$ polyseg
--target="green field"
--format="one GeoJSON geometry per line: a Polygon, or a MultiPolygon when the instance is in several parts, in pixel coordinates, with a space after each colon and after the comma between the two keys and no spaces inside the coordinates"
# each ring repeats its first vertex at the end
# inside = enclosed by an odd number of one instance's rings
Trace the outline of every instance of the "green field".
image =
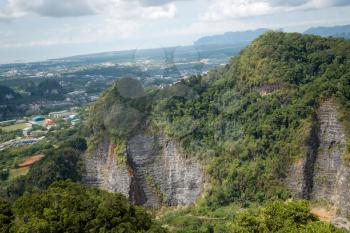
{"type": "Polygon", "coordinates": [[[0,128],[5,132],[11,132],[19,130],[21,130],[28,127],[26,123],[19,123],[21,124],[16,124],[3,127],[0,128]]]}

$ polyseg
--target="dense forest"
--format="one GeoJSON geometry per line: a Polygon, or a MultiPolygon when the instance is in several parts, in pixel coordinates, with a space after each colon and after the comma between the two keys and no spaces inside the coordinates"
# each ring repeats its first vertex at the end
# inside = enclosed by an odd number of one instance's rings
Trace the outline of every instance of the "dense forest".
{"type": "Polygon", "coordinates": [[[29,194],[24,195],[18,199],[11,205],[3,199],[0,199],[0,231],[3,232],[145,232],[160,233],[165,231],[154,223],[150,215],[144,210],[138,207],[132,206],[126,198],[120,194],[113,194],[103,191],[95,189],[91,189],[70,181],[60,181],[52,184],[47,190],[41,191],[35,191],[29,194]]]}
{"type": "MultiPolygon", "coordinates": [[[[32,152],[45,154],[45,158],[33,166],[27,175],[11,180],[6,179],[1,183],[0,220],[2,232],[162,232],[166,229],[171,232],[333,232],[345,232],[319,220],[316,216],[310,213],[310,202],[291,199],[292,195],[283,182],[287,175],[287,168],[291,163],[305,154],[305,146],[311,131],[317,128],[313,121],[318,107],[323,100],[334,99],[342,108],[342,119],[347,119],[350,107],[350,42],[345,40],[293,33],[269,32],[257,39],[224,67],[212,70],[208,75],[192,77],[162,89],[144,89],[137,80],[127,78],[119,80],[91,107],[87,123],[80,130],[68,130],[55,135],[57,143],[1,152],[1,166],[16,163],[12,158],[19,154],[24,157],[32,152]],[[150,130],[156,130],[172,137],[180,144],[187,157],[197,160],[204,166],[210,184],[195,206],[174,209],[170,207],[155,211],[159,218],[154,221],[152,214],[141,208],[132,206],[125,197],[81,186],[82,157],[107,134],[120,146],[126,146],[125,142],[137,129],[146,127],[150,130]]],[[[350,129],[348,122],[343,120],[348,133],[350,129]]],[[[349,156],[350,148],[348,144],[345,156],[349,156]]]]}

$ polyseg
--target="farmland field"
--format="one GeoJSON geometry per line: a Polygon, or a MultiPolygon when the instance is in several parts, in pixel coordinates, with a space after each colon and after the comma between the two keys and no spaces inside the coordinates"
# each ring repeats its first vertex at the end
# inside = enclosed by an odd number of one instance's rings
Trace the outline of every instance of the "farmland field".
{"type": "Polygon", "coordinates": [[[21,130],[28,127],[28,124],[26,123],[19,123],[21,124],[16,124],[3,127],[0,128],[5,132],[10,132],[18,130],[21,130]]]}

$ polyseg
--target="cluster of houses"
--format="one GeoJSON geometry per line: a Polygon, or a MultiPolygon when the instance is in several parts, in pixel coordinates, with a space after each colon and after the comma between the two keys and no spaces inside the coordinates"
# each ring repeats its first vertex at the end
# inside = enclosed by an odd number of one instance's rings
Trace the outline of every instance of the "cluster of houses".
{"type": "Polygon", "coordinates": [[[29,120],[30,127],[23,129],[23,135],[26,136],[40,137],[48,133],[48,132],[52,127],[56,126],[56,120],[62,119],[70,122],[71,126],[76,126],[80,124],[80,120],[75,112],[64,110],[65,111],[54,112],[48,113],[48,117],[42,116],[34,116],[30,122],[29,120]],[[33,130],[34,126],[40,126],[44,129],[47,129],[45,130],[33,130]]]}
{"type": "Polygon", "coordinates": [[[0,144],[0,151],[1,151],[9,147],[16,147],[25,145],[34,144],[40,141],[45,138],[43,135],[42,137],[36,138],[23,138],[13,139],[11,140],[0,144]]]}
{"type": "Polygon", "coordinates": [[[65,111],[53,112],[49,113],[48,116],[40,116],[42,115],[32,117],[30,120],[18,120],[6,121],[6,124],[26,123],[28,127],[22,129],[23,137],[11,140],[0,144],[0,151],[5,149],[9,147],[14,147],[36,143],[45,138],[45,135],[48,134],[49,130],[57,125],[57,121],[63,120],[70,122],[70,127],[74,127],[80,124],[81,122],[74,111],[63,110],[65,111]]]}

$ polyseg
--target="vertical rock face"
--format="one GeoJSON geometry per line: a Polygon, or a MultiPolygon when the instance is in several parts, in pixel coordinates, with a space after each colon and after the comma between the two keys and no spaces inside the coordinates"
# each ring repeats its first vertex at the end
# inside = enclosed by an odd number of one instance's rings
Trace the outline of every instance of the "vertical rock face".
{"type": "Polygon", "coordinates": [[[135,177],[142,188],[144,197],[143,202],[138,204],[144,204],[148,206],[157,206],[162,203],[170,205],[187,205],[195,202],[202,191],[204,180],[200,165],[188,159],[184,159],[173,140],[162,136],[153,136],[142,134],[137,134],[128,142],[128,158],[132,167],[135,172],[135,177]]]}
{"type": "Polygon", "coordinates": [[[324,200],[332,204],[337,210],[337,214],[342,217],[350,218],[350,169],[349,162],[344,159],[344,154],[346,146],[346,137],[344,128],[339,120],[339,109],[336,103],[332,101],[325,101],[320,107],[317,115],[319,126],[319,130],[313,130],[310,134],[310,139],[308,143],[309,147],[308,153],[296,163],[291,166],[289,176],[286,180],[287,185],[297,197],[319,200],[324,200]]]}
{"type": "Polygon", "coordinates": [[[86,169],[85,182],[90,185],[104,189],[111,192],[120,192],[130,197],[134,203],[156,208],[162,204],[173,205],[186,205],[194,203],[203,190],[204,178],[201,166],[197,163],[185,158],[179,150],[174,140],[163,136],[144,133],[141,132],[136,134],[128,140],[126,153],[128,165],[122,165],[117,163],[113,151],[113,146],[109,144],[107,139],[99,145],[92,155],[86,157],[85,162],[86,169]]]}
{"type": "Polygon", "coordinates": [[[309,199],[312,191],[313,186],[314,168],[315,161],[317,156],[317,152],[319,145],[319,139],[317,125],[313,124],[309,130],[309,136],[305,142],[305,146],[307,149],[305,156],[301,158],[291,165],[289,172],[289,175],[285,181],[288,188],[293,192],[294,196],[300,198],[309,199]]]}
{"type": "Polygon", "coordinates": [[[306,158],[302,158],[292,164],[288,172],[288,175],[284,181],[286,185],[293,193],[295,197],[300,198],[304,198],[303,189],[305,185],[305,179],[304,174],[306,162],[306,158]]]}
{"type": "Polygon", "coordinates": [[[113,145],[110,144],[109,140],[106,136],[102,142],[96,146],[92,154],[86,156],[84,161],[85,167],[85,171],[84,180],[86,184],[95,187],[97,187],[110,192],[119,192],[127,196],[129,195],[129,188],[131,181],[132,176],[131,176],[127,166],[124,164],[119,164],[117,163],[113,145]]]}
{"type": "Polygon", "coordinates": [[[314,199],[323,199],[329,201],[334,204],[342,215],[347,216],[350,205],[350,194],[349,190],[350,172],[350,168],[344,159],[344,155],[346,144],[346,138],[344,129],[339,120],[339,110],[336,104],[330,101],[327,101],[320,107],[318,115],[320,124],[320,145],[315,163],[314,180],[314,186],[311,197],[314,199]]]}

